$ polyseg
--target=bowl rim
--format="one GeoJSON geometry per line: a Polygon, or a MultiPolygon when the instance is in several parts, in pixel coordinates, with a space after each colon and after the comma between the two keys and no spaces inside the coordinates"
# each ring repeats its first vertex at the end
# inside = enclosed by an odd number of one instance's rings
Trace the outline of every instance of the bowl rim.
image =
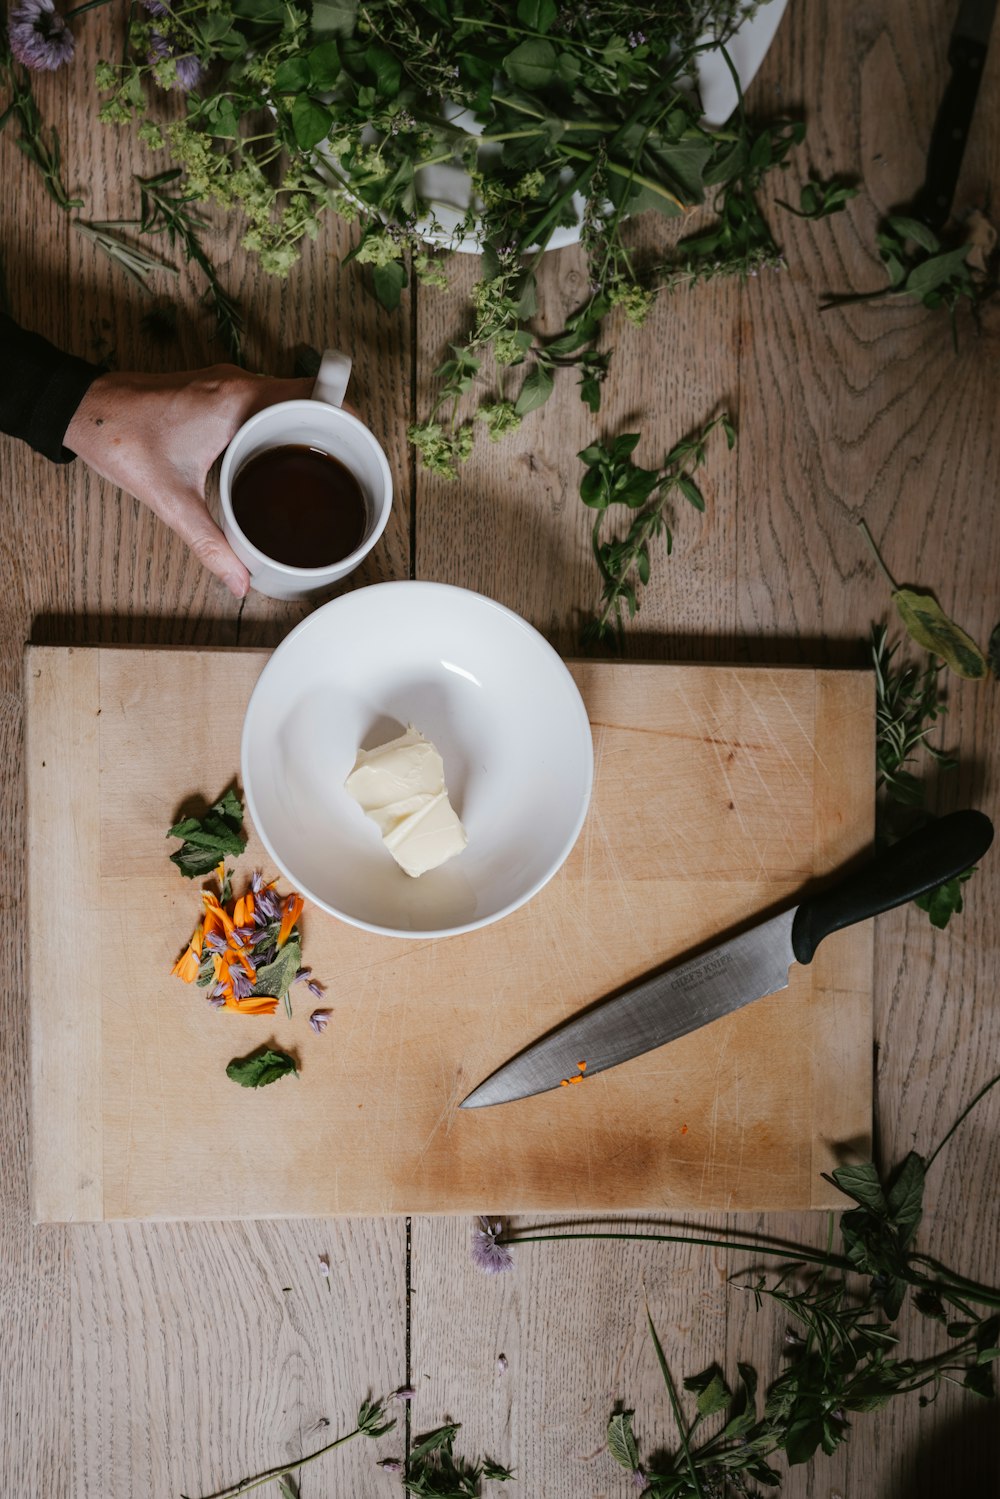
{"type": "Polygon", "coordinates": [[[451,584],[429,580],[399,579],[353,589],[319,606],[289,632],[268,657],[253,688],[245,711],[240,744],[240,764],[243,794],[251,821],[269,855],[292,887],[325,912],[347,924],[377,935],[412,940],[425,940],[455,936],[480,929],[500,921],[530,901],[561,869],[580,836],[591,803],[594,777],[593,739],[589,717],[578,687],[565,661],[538,629],[513,610],[484,594],[451,584]],[[546,872],[516,898],[489,915],[447,927],[401,928],[375,923],[343,911],[315,893],[290,872],[261,824],[248,768],[251,718],[257,696],[275,660],[296,638],[314,628],[318,617],[345,605],[358,596],[389,589],[422,594],[461,595],[464,600],[473,600],[504,616],[542,648],[542,654],[559,665],[571,690],[570,699],[587,748],[583,790],[578,811],[568,834],[546,872]]]}

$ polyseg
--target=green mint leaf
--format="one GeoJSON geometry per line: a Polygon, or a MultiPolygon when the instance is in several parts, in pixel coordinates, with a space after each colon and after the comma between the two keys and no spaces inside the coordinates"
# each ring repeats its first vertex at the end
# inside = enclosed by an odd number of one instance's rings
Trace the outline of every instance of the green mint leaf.
{"type": "Polygon", "coordinates": [[[234,1058],[226,1068],[226,1073],[233,1081],[246,1088],[256,1088],[266,1086],[290,1074],[298,1074],[297,1063],[291,1055],[266,1045],[243,1058],[234,1058]]]}
{"type": "Polygon", "coordinates": [[[319,44],[310,51],[306,60],[309,82],[316,91],[325,91],[331,89],[340,75],[341,69],[339,50],[335,41],[331,40],[319,44]]]}
{"type": "Polygon", "coordinates": [[[968,275],[966,260],[969,246],[962,246],[957,249],[945,252],[915,265],[909,273],[904,284],[906,294],[922,299],[947,283],[958,273],[964,271],[968,275]]]}
{"type": "Polygon", "coordinates": [[[933,654],[943,659],[952,671],[966,679],[980,679],[987,674],[987,664],[975,642],[946,614],[931,593],[907,588],[893,590],[892,597],[904,626],[915,641],[933,654]]]}
{"type": "Polygon", "coordinates": [[[793,1422],[785,1435],[784,1448],[787,1460],[790,1466],[800,1465],[810,1460],[823,1440],[824,1434],[823,1424],[819,1419],[807,1418],[793,1422]]]}
{"type": "Polygon", "coordinates": [[[392,260],[384,265],[373,265],[373,280],[376,296],[380,304],[388,310],[393,310],[399,306],[402,291],[407,285],[407,272],[401,261],[392,260]]]}
{"type": "Polygon", "coordinates": [[[546,87],[554,79],[557,62],[557,53],[552,44],[545,39],[529,39],[523,42],[505,57],[502,65],[504,70],[513,83],[532,92],[546,87]]]}
{"type": "Polygon", "coordinates": [[[708,1416],[726,1408],[732,1399],[732,1393],[726,1384],[721,1371],[716,1364],[699,1374],[684,1379],[684,1388],[697,1395],[697,1408],[700,1415],[708,1416]]]}
{"type": "Polygon", "coordinates": [[[171,860],[185,877],[189,879],[202,878],[213,872],[220,860],[215,852],[186,843],[182,848],[169,856],[171,860]]]}
{"type": "Polygon", "coordinates": [[[314,0],[312,7],[312,25],[314,34],[322,36],[327,35],[349,37],[354,33],[357,10],[357,0],[314,0]]]}
{"type": "Polygon", "coordinates": [[[870,1162],[836,1168],[828,1178],[845,1194],[864,1207],[881,1215],[886,1213],[887,1205],[875,1166],[870,1162]]]}
{"type": "Polygon", "coordinates": [[[552,393],[554,386],[554,380],[551,370],[539,362],[526,376],[515,404],[515,410],[518,415],[523,416],[543,405],[552,393]]]}
{"type": "Polygon", "coordinates": [[[996,1392],[992,1371],[988,1364],[975,1364],[967,1367],[963,1382],[963,1386],[975,1394],[986,1399],[993,1399],[996,1392]]]}
{"type": "Polygon", "coordinates": [[[381,96],[388,99],[394,99],[399,93],[402,75],[401,64],[391,53],[379,46],[369,46],[364,57],[368,67],[376,77],[378,90],[381,96]]]}
{"type": "Polygon", "coordinates": [[[182,838],[184,842],[181,848],[169,857],[187,878],[198,878],[208,874],[228,854],[239,856],[246,846],[246,839],[242,832],[243,806],[235,792],[231,788],[209,810],[202,818],[187,817],[174,824],[165,836],[182,838]]]}
{"type": "Polygon", "coordinates": [[[306,95],[298,95],[292,104],[291,117],[292,127],[297,145],[304,151],[310,151],[328,136],[334,119],[331,111],[318,101],[306,95]]]}
{"type": "Polygon", "coordinates": [[[627,1410],[613,1413],[608,1423],[607,1432],[607,1442],[610,1455],[619,1465],[629,1471],[636,1471],[640,1466],[637,1446],[632,1429],[634,1411],[627,1410]]]}
{"type": "Polygon", "coordinates": [[[936,254],[940,249],[940,241],[934,232],[919,220],[907,216],[893,215],[888,218],[887,222],[900,241],[911,240],[930,254],[936,254]]]}
{"type": "Polygon", "coordinates": [[[886,1197],[890,1220],[901,1234],[901,1242],[905,1245],[911,1240],[922,1215],[922,1204],[925,1179],[925,1164],[923,1158],[915,1152],[910,1152],[896,1173],[886,1197]]]}
{"type": "Polygon", "coordinates": [[[282,60],[276,71],[274,83],[277,92],[295,94],[306,89],[309,82],[309,66],[305,58],[298,56],[282,60]]]}
{"type": "Polygon", "coordinates": [[[913,902],[917,907],[928,914],[931,924],[938,929],[946,928],[951,917],[961,913],[964,907],[961,885],[970,878],[974,871],[970,870],[954,878],[915,898],[913,902]]]}
{"type": "Polygon", "coordinates": [[[558,9],[555,0],[519,0],[517,7],[517,18],[528,31],[545,32],[549,30],[557,17],[558,9]]]}

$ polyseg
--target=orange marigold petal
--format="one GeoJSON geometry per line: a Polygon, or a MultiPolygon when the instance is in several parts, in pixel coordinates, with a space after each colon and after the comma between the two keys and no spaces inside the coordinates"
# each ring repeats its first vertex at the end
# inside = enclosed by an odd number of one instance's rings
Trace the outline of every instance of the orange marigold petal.
{"type": "Polygon", "coordinates": [[[304,907],[304,898],[299,894],[294,892],[286,898],[281,922],[277,939],[277,946],[281,947],[287,939],[304,907]]]}
{"type": "Polygon", "coordinates": [[[278,1004],[277,998],[266,996],[249,996],[242,999],[235,999],[231,1007],[227,998],[227,1007],[233,1008],[244,1014],[253,1014],[270,1015],[276,1012],[278,1004]]]}

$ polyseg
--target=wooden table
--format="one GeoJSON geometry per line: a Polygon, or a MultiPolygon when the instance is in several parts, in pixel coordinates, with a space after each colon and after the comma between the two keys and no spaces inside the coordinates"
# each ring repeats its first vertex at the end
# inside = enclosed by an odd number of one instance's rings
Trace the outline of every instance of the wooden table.
{"type": "MultiPolygon", "coordinates": [[[[8,1475],[26,1493],[120,1498],[203,1493],[317,1446],[350,1423],[363,1395],[414,1383],[413,1431],[450,1417],[463,1423],[459,1450],[512,1465],[519,1495],[582,1498],[630,1491],[602,1448],[613,1402],[635,1408],[644,1451],[675,1441],[644,1319],[647,1299],[673,1368],[686,1373],[741,1357],[774,1374],[783,1326],[726,1285],[727,1263],[717,1252],[583,1242],[522,1248],[515,1274],[486,1279],[468,1263],[468,1221],[445,1218],[31,1228],[28,1215],[27,1050],[22,905],[21,658],[23,643],[275,644],[302,612],[252,596],[243,613],[153,518],[78,466],[58,470],[3,440],[0,467],[8,516],[2,553],[2,808],[12,953],[3,994],[0,1180],[0,1430],[8,1475]]],[[[873,248],[877,215],[909,199],[919,184],[955,7],[893,0],[840,8],[795,0],[750,99],[763,112],[805,106],[811,129],[783,195],[808,171],[857,173],[865,189],[845,214],[818,228],[780,217],[790,270],[741,285],[719,282],[661,302],[645,331],[614,325],[615,371],[599,426],[608,433],[640,425],[650,461],[723,400],[742,431],[736,454],[711,453],[706,517],[682,516],[673,560],[659,559],[626,651],[633,658],[865,665],[867,623],[886,614],[887,596],[853,523],[864,515],[897,577],[930,585],[981,641],[999,618],[997,333],[961,324],[957,354],[946,317],[904,305],[869,304],[820,315],[821,292],[881,283],[873,248]]],[[[404,440],[407,422],[427,409],[430,378],[476,268],[462,259],[451,268],[454,291],[412,293],[392,318],[361,293],[356,267],[339,268],[354,231],[331,223],[284,285],[267,281],[231,242],[229,284],[251,310],[250,361],[290,373],[294,344],[335,342],[354,351],[357,401],[382,437],[405,502],[359,582],[416,575],[482,589],[527,616],[567,655],[596,593],[574,455],[594,430],[569,381],[512,442],[480,449],[455,485],[419,473],[404,440]]],[[[912,907],[881,920],[876,935],[875,1052],[879,1159],[929,1147],[997,1066],[1000,861],[995,854],[969,887],[967,911],[940,935],[912,907]]],[[[216,359],[193,277],[184,287],[179,344],[158,349],[139,330],[146,303],[52,205],[8,129],[0,140],[5,206],[0,228],[11,312],[82,355],[112,354],[119,368],[185,368],[216,359]]],[[[846,1450],[788,1477],[787,1495],[878,1495],[883,1499],[990,1490],[998,1461],[995,1411],[948,1387],[929,1411],[906,1403],[858,1420],[846,1450]]],[[[999,1100],[994,1094],[952,1142],[931,1177],[922,1234],[926,1247],[972,1276],[997,1277],[999,1100]]],[[[83,23],[74,71],[37,82],[42,112],[60,128],[69,183],[85,185],[91,218],[131,213],[130,174],[154,162],[93,118],[92,64],[112,46],[113,17],[100,10],[83,23]]],[[[962,764],[935,792],[939,807],[975,803],[996,814],[996,686],[951,684],[946,737],[962,764]]],[[[1000,147],[1000,45],[993,46],[957,204],[985,201],[1000,147]]],[[[394,1481],[374,1468],[375,1448],[355,1443],[312,1468],[302,1491],[379,1495],[394,1481]]],[[[542,278],[542,326],[554,330],[585,287],[582,257],[572,249],[547,257],[542,278]]],[[[804,1216],[696,1220],[823,1241],[826,1220],[804,1216]]],[[[908,1344],[919,1352],[928,1333],[910,1324],[908,1344]]]]}

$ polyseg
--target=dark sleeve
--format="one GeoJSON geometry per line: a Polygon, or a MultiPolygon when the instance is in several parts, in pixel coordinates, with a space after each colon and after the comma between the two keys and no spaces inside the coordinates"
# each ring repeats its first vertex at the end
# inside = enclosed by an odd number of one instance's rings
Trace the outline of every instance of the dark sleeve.
{"type": "Polygon", "coordinates": [[[65,432],[87,389],[101,371],[99,367],[60,351],[42,337],[21,328],[9,317],[0,312],[0,430],[25,441],[40,454],[57,463],[69,462],[75,455],[62,445],[65,432]]]}

